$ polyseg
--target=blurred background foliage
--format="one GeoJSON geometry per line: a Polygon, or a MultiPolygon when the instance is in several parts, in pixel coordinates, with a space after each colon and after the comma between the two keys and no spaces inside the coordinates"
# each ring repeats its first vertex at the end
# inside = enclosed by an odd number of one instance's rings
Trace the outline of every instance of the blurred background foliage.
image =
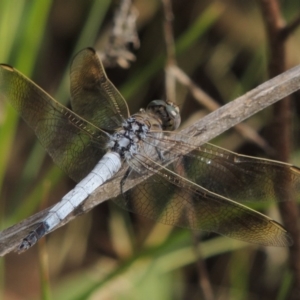
{"type": "MultiPolygon", "coordinates": [[[[156,223],[123,211],[108,201],[50,235],[46,244],[34,247],[22,255],[12,254],[0,259],[0,296],[4,299],[108,299],[204,299],[200,287],[202,278],[209,278],[216,299],[287,299],[292,280],[287,261],[288,250],[279,248],[263,248],[243,243],[209,233],[197,233],[156,223]],[[201,259],[205,260],[208,277],[201,277],[201,259]]],[[[175,0],[172,2],[174,15],[173,26],[177,64],[192,80],[221,105],[248,91],[267,79],[268,49],[262,14],[256,1],[226,0],[179,1],[175,0]]],[[[120,2],[107,0],[55,0],[2,0],[0,4],[0,61],[14,66],[62,103],[69,105],[68,71],[71,59],[78,50],[91,46],[102,52],[107,51],[115,13],[120,2]]],[[[43,208],[55,203],[74,186],[74,182],[67,178],[51,161],[37,141],[32,132],[7,103],[0,102],[0,186],[1,190],[0,213],[1,227],[5,228],[43,208]]],[[[134,6],[138,13],[136,25],[138,39],[134,36],[127,49],[131,55],[126,69],[115,66],[107,69],[108,76],[128,101],[131,112],[135,112],[154,99],[166,98],[165,78],[166,48],[163,27],[164,14],[161,1],[134,0],[134,6]]],[[[178,83],[176,87],[176,100],[182,111],[183,126],[208,113],[207,109],[197,102],[187,88],[178,83]]],[[[213,141],[218,145],[244,154],[268,157],[264,149],[247,141],[232,129],[213,141]]],[[[295,30],[286,43],[286,59],[288,68],[299,64],[300,30],[295,30]]],[[[296,93],[293,105],[293,163],[300,165],[299,156],[299,106],[296,93]]],[[[264,137],[268,132],[271,117],[270,108],[254,116],[246,122],[264,137]]],[[[300,2],[289,0],[280,1],[282,14],[287,21],[291,20],[300,9],[300,2]]],[[[278,220],[277,210],[273,207],[269,211],[278,220]]]]}

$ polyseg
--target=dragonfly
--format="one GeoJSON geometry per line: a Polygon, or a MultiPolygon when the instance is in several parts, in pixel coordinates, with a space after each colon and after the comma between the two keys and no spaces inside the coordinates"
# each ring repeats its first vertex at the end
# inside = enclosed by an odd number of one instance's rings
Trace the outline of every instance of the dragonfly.
{"type": "Polygon", "coordinates": [[[284,200],[287,194],[297,195],[300,191],[300,169],[293,165],[271,160],[241,155],[207,143],[201,146],[195,144],[192,137],[188,138],[176,131],[181,121],[179,107],[172,102],[154,99],[145,109],[140,109],[136,114],[130,115],[126,101],[108,78],[96,51],[92,47],[81,50],[74,58],[70,68],[71,110],[58,102],[28,78],[12,67],[5,64],[0,64],[0,97],[5,99],[15,108],[34,131],[42,145],[56,164],[78,184],[54,206],[45,210],[41,217],[25,220],[22,226],[27,229],[27,233],[17,234],[12,230],[5,237],[8,242],[18,242],[15,251],[22,252],[33,246],[36,242],[59,226],[92,195],[96,196],[97,188],[119,176],[121,181],[115,187],[120,195],[112,200],[127,210],[166,224],[198,230],[213,232],[235,239],[266,246],[290,246],[293,242],[291,236],[282,225],[265,215],[249,207],[246,203],[284,200]],[[136,180],[140,183],[134,186],[136,180]]]}

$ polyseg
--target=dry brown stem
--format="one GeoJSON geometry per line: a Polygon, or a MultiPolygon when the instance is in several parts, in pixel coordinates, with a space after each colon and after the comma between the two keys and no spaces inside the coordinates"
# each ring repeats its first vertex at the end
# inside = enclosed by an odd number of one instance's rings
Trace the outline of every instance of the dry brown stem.
{"type": "MultiPolygon", "coordinates": [[[[259,0],[261,6],[262,14],[266,29],[269,46],[269,50],[270,54],[268,71],[271,78],[283,72],[286,68],[286,52],[284,43],[287,37],[288,33],[292,31],[299,24],[300,20],[295,20],[290,26],[292,27],[286,27],[281,12],[278,0],[259,0]],[[283,31],[286,37],[283,40],[283,31]]],[[[274,105],[274,120],[271,126],[272,130],[270,142],[274,149],[276,154],[275,158],[282,161],[288,161],[292,146],[291,135],[291,116],[292,114],[290,98],[287,97],[274,105]]],[[[299,296],[300,292],[300,239],[299,214],[297,205],[295,199],[291,199],[291,195],[285,195],[290,201],[280,202],[279,206],[285,226],[292,236],[295,244],[290,249],[290,266],[294,276],[294,289],[291,294],[299,296]]]]}

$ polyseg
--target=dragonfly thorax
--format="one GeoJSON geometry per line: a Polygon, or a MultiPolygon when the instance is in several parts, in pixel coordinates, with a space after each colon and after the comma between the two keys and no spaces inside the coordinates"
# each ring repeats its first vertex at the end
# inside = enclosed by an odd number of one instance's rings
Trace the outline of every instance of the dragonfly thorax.
{"type": "Polygon", "coordinates": [[[140,145],[140,141],[145,139],[149,131],[158,133],[159,131],[166,130],[176,130],[180,124],[181,118],[180,119],[179,108],[175,104],[161,100],[154,100],[148,105],[146,110],[142,109],[136,114],[129,118],[123,123],[121,128],[111,135],[110,141],[107,147],[112,151],[116,152],[123,158],[130,160],[139,151],[140,145]]]}
{"type": "Polygon", "coordinates": [[[129,117],[123,124],[121,128],[111,135],[110,141],[107,147],[112,151],[116,152],[123,158],[128,159],[138,152],[139,146],[139,140],[145,139],[146,135],[150,128],[144,123],[137,121],[135,117],[129,117]]]}

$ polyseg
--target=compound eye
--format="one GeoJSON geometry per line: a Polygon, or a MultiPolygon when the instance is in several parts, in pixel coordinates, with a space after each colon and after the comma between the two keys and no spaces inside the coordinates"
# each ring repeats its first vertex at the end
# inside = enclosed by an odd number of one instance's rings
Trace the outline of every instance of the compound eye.
{"type": "Polygon", "coordinates": [[[167,102],[162,100],[155,100],[151,102],[150,102],[148,106],[147,105],[147,110],[149,110],[156,114],[161,120],[162,122],[162,126],[164,130],[174,130],[178,128],[181,122],[180,112],[178,106],[171,102],[167,102]]]}
{"type": "Polygon", "coordinates": [[[171,102],[166,102],[167,104],[166,109],[168,114],[170,118],[171,128],[170,130],[176,130],[179,126],[181,122],[181,119],[179,107],[175,104],[171,102]]]}

